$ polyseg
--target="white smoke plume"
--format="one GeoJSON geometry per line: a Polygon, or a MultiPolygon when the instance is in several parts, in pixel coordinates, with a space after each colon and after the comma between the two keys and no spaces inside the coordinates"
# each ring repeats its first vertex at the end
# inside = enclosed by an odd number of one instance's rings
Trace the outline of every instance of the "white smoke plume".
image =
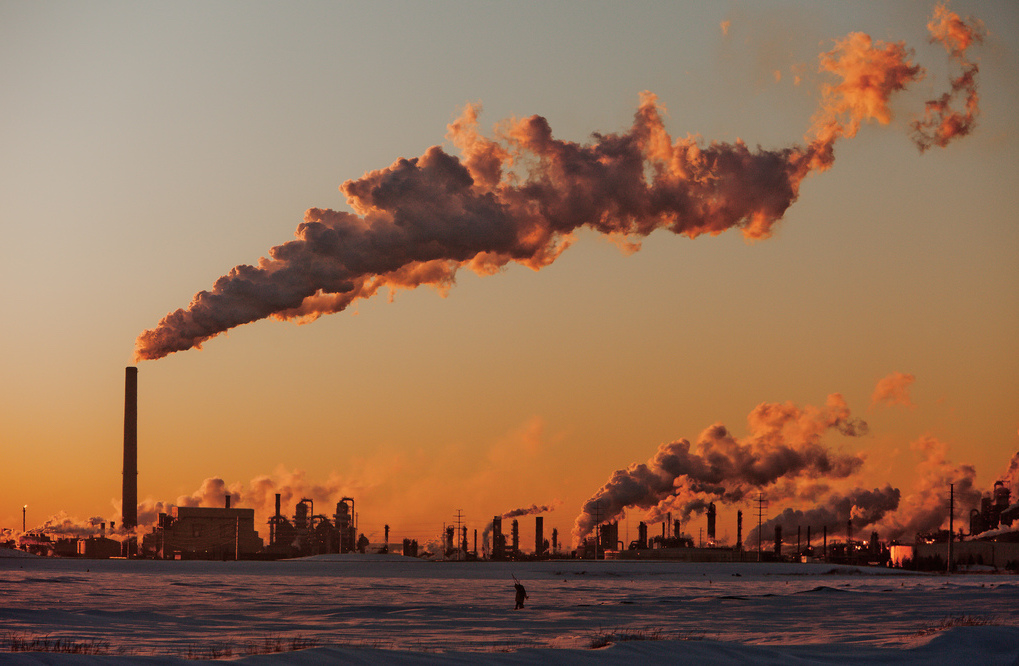
{"type": "Polygon", "coordinates": [[[627,507],[651,510],[649,519],[653,521],[669,510],[679,510],[685,522],[692,511],[702,511],[710,501],[737,502],[749,492],[772,487],[781,480],[800,479],[843,479],[859,469],[864,461],[862,457],[833,451],[821,443],[822,436],[831,430],[850,436],[859,436],[867,432],[866,422],[853,418],[841,394],[831,394],[824,408],[809,406],[801,408],[791,403],[762,403],[748,415],[749,436],[739,441],[723,424],[716,424],[704,430],[694,447],[686,438],[660,445],[655,456],[645,464],[634,464],[613,473],[607,483],[585,502],[574,526],[573,537],[578,544],[598,523],[618,519],[627,507]]]}
{"type": "Polygon", "coordinates": [[[1010,491],[1012,502],[1019,502],[1019,451],[1011,459],[1007,468],[1001,479],[1001,480],[1010,491]]]}
{"type": "MultiPolygon", "coordinates": [[[[798,528],[811,528],[815,534],[821,534],[822,528],[827,527],[831,535],[837,530],[844,530],[850,520],[855,533],[861,529],[875,524],[890,512],[894,511],[899,507],[901,491],[886,484],[884,488],[876,488],[872,490],[856,489],[846,494],[833,493],[822,505],[806,510],[786,509],[780,514],[768,520],[761,525],[760,532],[762,542],[773,543],[775,525],[781,525],[786,543],[798,528]]],[[[749,547],[758,543],[759,528],[755,525],[749,532],[744,543],[749,547]]]]}
{"type": "MultiPolygon", "coordinates": [[[[954,497],[957,517],[969,515],[969,511],[979,505],[981,491],[975,487],[976,470],[972,465],[952,463],[948,458],[948,445],[927,434],[910,444],[911,449],[917,452],[920,458],[916,468],[918,478],[911,492],[905,496],[898,510],[878,523],[877,528],[882,537],[900,540],[910,540],[916,535],[948,527],[950,485],[954,483],[954,497]]],[[[962,522],[958,522],[956,528],[964,527],[962,522]]]]}
{"type": "Polygon", "coordinates": [[[98,536],[103,532],[102,524],[110,524],[107,519],[100,517],[92,517],[86,520],[71,516],[66,511],[61,511],[46,519],[42,525],[29,531],[40,531],[55,537],[63,537],[84,538],[92,536],[98,536]]]}
{"type": "MultiPolygon", "coordinates": [[[[553,262],[571,243],[576,231],[585,228],[628,240],[630,249],[639,247],[638,241],[659,228],[693,237],[739,228],[747,239],[766,239],[796,199],[804,177],[832,166],[836,140],[854,136],[864,121],[891,122],[890,97],[925,75],[904,44],[878,42],[861,33],[852,33],[820,57],[820,69],[834,80],[822,90],[822,101],[805,144],[773,150],[749,149],[742,141],[704,144],[692,137],[673,140],[664,127],[663,108],[651,92],[643,93],[630,130],[613,134],[594,134],[590,143],[583,145],[554,138],[547,120],[537,115],[504,123],[493,140],[478,132],[479,106],[468,105],[447,134],[463,156],[460,160],[434,145],[418,158],[402,159],[340,186],[353,213],[309,208],[292,241],[274,247],[255,265],[239,265],[217,280],[211,290],[197,293],[188,307],[170,313],[136,340],[136,360],[155,359],[197,346],[234,327],[268,317],[303,322],[344,309],[357,299],[370,297],[386,286],[391,291],[429,284],[446,291],[461,267],[485,276],[514,261],[537,270],[553,262]]],[[[976,96],[972,76],[954,86],[947,100],[927,107],[930,117],[916,123],[920,135],[934,133],[936,146],[970,130],[976,111],[976,96]],[[967,115],[945,114],[957,90],[967,90],[967,115]]],[[[957,61],[965,62],[965,50],[972,42],[957,36],[959,25],[970,25],[939,9],[931,28],[957,61]]]]}

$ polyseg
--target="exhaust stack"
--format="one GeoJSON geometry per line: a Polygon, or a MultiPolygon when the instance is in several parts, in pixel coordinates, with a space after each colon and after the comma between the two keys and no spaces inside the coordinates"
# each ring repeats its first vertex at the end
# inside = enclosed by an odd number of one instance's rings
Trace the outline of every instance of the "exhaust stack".
{"type": "Polygon", "coordinates": [[[124,529],[129,531],[137,527],[137,409],[137,367],[129,366],[126,370],[124,422],[124,452],[122,502],[122,525],[124,529]]]}

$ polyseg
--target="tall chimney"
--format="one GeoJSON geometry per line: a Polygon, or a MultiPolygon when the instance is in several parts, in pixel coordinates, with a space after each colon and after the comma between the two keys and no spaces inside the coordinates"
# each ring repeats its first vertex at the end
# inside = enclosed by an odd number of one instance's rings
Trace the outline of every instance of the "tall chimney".
{"type": "Polygon", "coordinates": [[[131,530],[137,527],[137,409],[137,367],[126,367],[124,425],[124,453],[122,503],[122,525],[125,530],[131,530]]]}
{"type": "Polygon", "coordinates": [[[737,550],[742,550],[742,529],[743,515],[741,510],[737,510],[737,529],[736,546],[737,550]]]}
{"type": "Polygon", "coordinates": [[[535,519],[535,556],[540,559],[544,554],[543,517],[538,515],[535,519]]]}

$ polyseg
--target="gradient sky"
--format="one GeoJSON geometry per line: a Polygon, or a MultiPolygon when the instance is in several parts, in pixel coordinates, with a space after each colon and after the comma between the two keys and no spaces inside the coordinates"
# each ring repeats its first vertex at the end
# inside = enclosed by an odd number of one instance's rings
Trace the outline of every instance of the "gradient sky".
{"type": "MultiPolygon", "coordinates": [[[[194,350],[139,364],[139,499],[172,503],[216,477],[246,487],[260,475],[320,497],[355,496],[362,530],[377,541],[386,522],[395,536],[430,540],[462,509],[469,527],[481,531],[492,515],[535,504],[561,503],[544,521],[566,539],[581,505],[617,469],[650,459],[658,445],[724,422],[740,437],[749,412],[762,401],[821,406],[836,391],[871,429],[865,438],[826,437],[825,444],[868,457],[856,485],[913,487],[917,459],[912,443],[928,435],[947,445],[950,460],[974,465],[985,489],[1002,474],[1019,445],[1019,180],[1019,5],[1013,2],[952,2],[951,10],[983,19],[988,37],[969,54],[980,64],[981,117],[973,135],[920,154],[907,134],[908,120],[948,87],[949,61],[925,30],[935,2],[621,3],[0,2],[0,231],[3,239],[0,410],[0,528],[18,529],[26,503],[29,529],[62,512],[78,522],[97,516],[119,520],[124,366],[131,365],[135,338],[237,264],[251,263],[288,239],[310,206],[347,210],[339,184],[439,144],[455,155],[445,129],[467,102],[482,103],[484,132],[506,118],[542,114],[557,137],[583,143],[592,133],[626,130],[644,89],[659,95],[670,134],[780,148],[802,142],[818,102],[817,55],[852,30],[910,45],[928,77],[892,102],[895,119],[837,144],[834,168],[809,177],[772,238],[750,243],[734,232],[694,239],[656,231],[631,255],[594,233],[581,233],[573,247],[539,273],[515,264],[488,278],[463,271],[445,299],[428,287],[375,298],[305,326],[267,320],[245,325],[194,350]],[[877,382],[895,372],[911,373],[910,405],[871,404],[877,382]]],[[[735,537],[731,511],[720,512],[719,535],[735,537]]]]}

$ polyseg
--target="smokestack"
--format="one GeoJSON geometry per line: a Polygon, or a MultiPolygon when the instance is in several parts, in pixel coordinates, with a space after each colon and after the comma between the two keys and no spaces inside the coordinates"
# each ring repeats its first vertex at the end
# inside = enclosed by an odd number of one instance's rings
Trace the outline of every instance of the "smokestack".
{"type": "Polygon", "coordinates": [[[231,506],[231,495],[227,494],[225,496],[225,508],[230,510],[231,506]]]}
{"type": "Polygon", "coordinates": [[[737,546],[737,550],[742,550],[742,529],[743,515],[740,509],[737,513],[737,536],[736,540],[737,546]]]}
{"type": "Polygon", "coordinates": [[[275,515],[278,519],[281,515],[281,494],[276,492],[275,497],[275,515]]]}
{"type": "Polygon", "coordinates": [[[543,535],[543,517],[538,515],[535,519],[535,556],[540,559],[544,554],[544,549],[543,544],[544,540],[543,535]]]}
{"type": "Polygon", "coordinates": [[[707,532],[709,541],[714,541],[716,537],[716,508],[713,502],[709,504],[707,511],[707,532]]]}
{"type": "Polygon", "coordinates": [[[122,525],[125,530],[131,530],[137,527],[137,409],[137,367],[129,366],[126,370],[124,422],[124,451],[123,474],[122,503],[122,525]]]}

